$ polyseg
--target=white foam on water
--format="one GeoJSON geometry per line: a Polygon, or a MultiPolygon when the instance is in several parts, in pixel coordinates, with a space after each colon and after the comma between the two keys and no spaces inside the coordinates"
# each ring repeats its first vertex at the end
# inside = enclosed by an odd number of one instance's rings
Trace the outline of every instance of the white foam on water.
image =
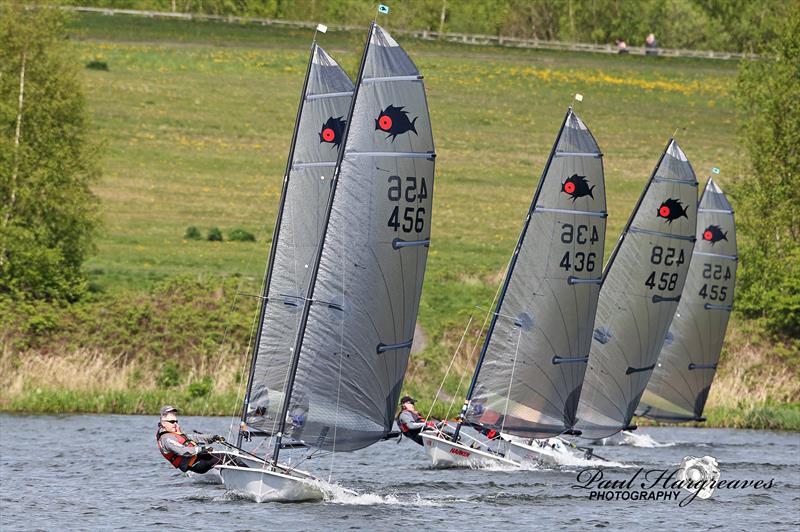
{"type": "Polygon", "coordinates": [[[669,442],[661,443],[652,438],[649,434],[643,433],[636,433],[624,431],[622,433],[623,438],[620,445],[627,445],[644,448],[649,448],[670,447],[676,445],[678,442],[669,442]]]}
{"type": "Polygon", "coordinates": [[[358,493],[335,484],[329,484],[326,486],[325,501],[330,503],[348,505],[362,506],[385,505],[421,506],[431,507],[440,506],[441,504],[434,501],[423,499],[418,494],[413,498],[405,499],[407,498],[400,499],[394,495],[381,495],[374,493],[358,493]]]}

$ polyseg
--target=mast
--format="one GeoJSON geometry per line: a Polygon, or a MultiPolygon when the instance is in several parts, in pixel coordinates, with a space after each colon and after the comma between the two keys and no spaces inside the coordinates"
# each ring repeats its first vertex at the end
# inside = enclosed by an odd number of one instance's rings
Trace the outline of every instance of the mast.
{"type": "Polygon", "coordinates": [[[308,83],[313,61],[317,46],[317,41],[313,38],[306,72],[296,116],[289,153],[285,170],[276,222],[273,233],[269,256],[260,299],[260,307],[258,329],[252,349],[247,387],[244,398],[240,426],[237,439],[237,447],[241,447],[244,430],[246,426],[248,409],[258,351],[262,333],[274,263],[286,199],[290,174],[293,162],[297,137],[303,110],[308,83]]]}
{"type": "Polygon", "coordinates": [[[282,439],[296,375],[311,303],[314,295],[314,290],[327,232],[346,146],[358,93],[362,79],[366,60],[375,26],[374,20],[369,30],[361,61],[348,116],[350,117],[347,122],[338,155],[330,192],[326,209],[324,229],[317,250],[303,308],[302,315],[294,349],[283,403],[279,417],[279,428],[277,433],[273,451],[273,464],[277,465],[282,439]]]}
{"type": "Polygon", "coordinates": [[[495,327],[503,301],[507,292],[515,265],[543,186],[549,168],[555,155],[557,144],[562,134],[568,118],[572,111],[571,105],[565,116],[555,142],[550,153],[531,203],[529,210],[505,277],[502,289],[495,307],[490,325],[485,338],[466,398],[462,406],[458,424],[453,436],[453,440],[457,441],[470,402],[476,386],[481,367],[487,352],[492,333],[495,327]]]}

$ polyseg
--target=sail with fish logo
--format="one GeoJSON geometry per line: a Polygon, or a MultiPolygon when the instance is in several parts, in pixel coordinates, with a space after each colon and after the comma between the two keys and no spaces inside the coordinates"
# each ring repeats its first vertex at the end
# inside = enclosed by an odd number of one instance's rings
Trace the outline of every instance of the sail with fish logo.
{"type": "Polygon", "coordinates": [[[467,397],[466,412],[461,416],[473,427],[524,437],[543,438],[572,430],[590,346],[601,278],[607,212],[602,154],[589,129],[570,108],[565,117],[535,193],[507,272],[467,397]]]}
{"type": "Polygon", "coordinates": [[[419,71],[403,49],[383,28],[373,22],[367,39],[350,114],[325,215],[323,239],[310,266],[312,272],[306,297],[301,303],[300,326],[294,348],[274,457],[276,461],[282,435],[320,449],[347,451],[362,448],[384,438],[391,430],[413,340],[429,245],[435,154],[424,84],[419,71]]]}
{"type": "Polygon", "coordinates": [[[704,421],[702,414],[717,367],[728,322],[732,309],[738,256],[733,209],[719,186],[709,177],[698,207],[697,238],[686,284],[672,324],[667,335],[656,367],[641,400],[637,414],[664,421],[704,421]]]}
{"type": "MultiPolygon", "coordinates": [[[[351,80],[336,62],[314,41],[312,46],[282,188],[280,203],[263,287],[261,308],[242,415],[242,431],[270,435],[276,432],[297,333],[300,327],[302,304],[306,295],[315,253],[323,231],[330,188],[349,114],[354,86],[351,80]]],[[[239,446],[243,438],[240,430],[239,446]]]]}
{"type": "Polygon", "coordinates": [[[666,334],[680,300],[693,251],[697,216],[697,183],[694,171],[684,153],[674,140],[670,139],[637,204],[604,270],[592,343],[577,414],[577,428],[585,438],[603,438],[630,427],[632,417],[654,368],[666,334]]]}

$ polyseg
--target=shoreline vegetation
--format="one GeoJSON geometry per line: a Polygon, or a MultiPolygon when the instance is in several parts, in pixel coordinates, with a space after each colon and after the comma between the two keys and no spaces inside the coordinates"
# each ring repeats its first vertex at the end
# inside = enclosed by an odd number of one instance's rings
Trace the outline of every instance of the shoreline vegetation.
{"type": "MultiPolygon", "coordinates": [[[[256,303],[240,295],[256,289],[241,279],[201,279],[179,278],[158,283],[148,294],[99,295],[68,307],[15,307],[0,299],[0,322],[5,324],[0,363],[0,411],[18,413],[64,414],[71,413],[155,414],[163,404],[176,404],[185,415],[239,416],[249,356],[248,340],[256,303]]],[[[707,421],[694,426],[800,431],[800,383],[792,346],[773,342],[757,322],[733,319],[727,335],[718,373],[711,391],[705,413],[707,421]]],[[[479,334],[477,327],[468,331],[438,402],[432,406],[431,400],[464,331],[450,327],[441,333],[427,332],[430,348],[412,357],[404,390],[419,399],[420,412],[451,419],[457,414],[474,362],[479,334]]],[[[636,418],[640,426],[659,425],[651,420],[636,418]]]]}
{"type": "MultiPolygon", "coordinates": [[[[163,403],[175,404],[187,415],[235,415],[240,409],[260,279],[263,274],[310,33],[278,28],[246,28],[82,15],[71,22],[69,44],[81,63],[91,123],[105,144],[102,179],[94,186],[104,223],[95,254],[83,266],[88,282],[88,293],[74,304],[19,302],[0,296],[0,411],[19,413],[79,413],[156,414],[163,403]],[[187,227],[247,230],[257,241],[212,241],[186,238],[187,227]]],[[[680,140],[702,181],[710,167],[720,167],[723,187],[744,169],[736,139],[736,111],[732,96],[738,65],[666,58],[624,57],[487,48],[476,53],[452,43],[408,42],[426,78],[439,153],[431,247],[418,322],[428,338],[427,348],[411,357],[404,392],[420,399],[420,412],[427,413],[471,315],[473,320],[432,415],[453,418],[461,405],[480,341],[479,325],[496,291],[560,121],[575,91],[587,96],[578,110],[603,147],[608,190],[608,255],[668,135],[681,125],[680,140]]],[[[747,320],[735,309],[702,426],[800,431],[800,339],[776,340],[759,320],[747,320]]],[[[353,75],[363,34],[327,35],[325,45],[353,75]]]]}

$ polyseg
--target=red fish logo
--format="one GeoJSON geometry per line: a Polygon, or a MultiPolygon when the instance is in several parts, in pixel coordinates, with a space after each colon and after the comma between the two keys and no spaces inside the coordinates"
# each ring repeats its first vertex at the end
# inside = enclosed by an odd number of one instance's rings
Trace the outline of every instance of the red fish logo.
{"type": "Polygon", "coordinates": [[[392,142],[399,135],[411,131],[416,135],[418,134],[415,128],[415,124],[417,117],[410,121],[408,117],[409,112],[404,110],[404,106],[396,107],[389,105],[386,109],[381,112],[375,122],[375,130],[381,131],[387,133],[386,139],[391,138],[392,142]]]}
{"type": "Polygon", "coordinates": [[[593,200],[593,196],[592,192],[596,185],[589,186],[586,177],[574,174],[572,176],[566,179],[562,185],[562,192],[567,193],[572,199],[574,203],[576,199],[589,195],[593,200]]]}
{"type": "Polygon", "coordinates": [[[721,229],[718,225],[709,225],[703,232],[702,236],[703,240],[709,242],[713,245],[717,242],[723,240],[727,240],[727,232],[723,233],[721,229]]]}
{"type": "Polygon", "coordinates": [[[341,115],[340,117],[330,117],[322,126],[322,128],[319,134],[320,139],[320,143],[327,143],[332,144],[331,150],[332,149],[340,145],[346,123],[341,115]]]}
{"type": "Polygon", "coordinates": [[[665,219],[670,224],[675,220],[681,217],[688,218],[686,207],[684,207],[679,199],[674,199],[670,198],[662,203],[658,210],[657,216],[665,219]]]}

